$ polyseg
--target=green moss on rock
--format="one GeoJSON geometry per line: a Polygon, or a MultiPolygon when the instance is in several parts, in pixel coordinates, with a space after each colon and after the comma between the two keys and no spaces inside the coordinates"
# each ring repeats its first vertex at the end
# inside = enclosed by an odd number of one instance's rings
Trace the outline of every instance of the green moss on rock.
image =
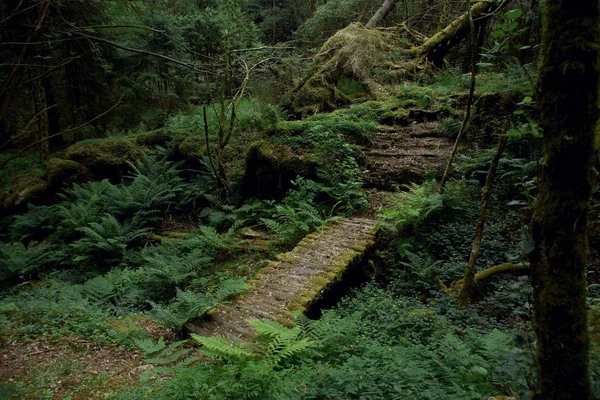
{"type": "Polygon", "coordinates": [[[173,135],[161,129],[142,133],[131,137],[131,139],[141,146],[166,146],[173,139],[173,135]]]}
{"type": "Polygon", "coordinates": [[[243,182],[243,189],[245,197],[273,197],[280,200],[292,186],[291,182],[298,176],[315,179],[317,166],[315,162],[304,156],[295,154],[291,147],[283,144],[275,144],[268,141],[259,141],[251,144],[246,155],[246,167],[243,182]]]}
{"type": "Polygon", "coordinates": [[[14,213],[20,210],[25,211],[27,203],[42,203],[48,191],[48,183],[43,179],[36,175],[22,175],[14,178],[7,188],[7,189],[0,192],[0,208],[1,214],[8,212],[14,213]]]}
{"type": "Polygon", "coordinates": [[[47,163],[45,177],[50,187],[58,187],[65,186],[72,183],[85,181],[87,173],[88,172],[86,167],[79,163],[71,160],[67,160],[56,158],[51,158],[47,163]]]}
{"type": "Polygon", "coordinates": [[[96,179],[101,179],[108,178],[114,181],[119,181],[122,177],[130,168],[129,163],[135,163],[142,157],[142,148],[134,139],[126,138],[112,139],[92,140],[81,142],[69,147],[66,151],[66,157],[70,160],[75,161],[83,165],[90,170],[96,179]]]}

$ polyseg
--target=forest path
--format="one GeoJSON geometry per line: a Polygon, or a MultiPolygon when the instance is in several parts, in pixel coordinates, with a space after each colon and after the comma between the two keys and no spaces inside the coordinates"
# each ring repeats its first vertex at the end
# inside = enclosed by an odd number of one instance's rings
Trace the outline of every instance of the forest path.
{"type": "Polygon", "coordinates": [[[347,269],[361,260],[374,243],[377,209],[387,205],[389,192],[395,192],[404,185],[413,182],[421,182],[427,174],[440,175],[450,155],[453,142],[443,136],[439,121],[420,120],[403,126],[380,126],[377,130],[361,148],[363,155],[362,165],[367,171],[365,175],[365,186],[369,189],[369,208],[358,217],[341,219],[329,222],[318,231],[307,236],[291,251],[280,256],[259,272],[255,280],[249,281],[253,288],[228,304],[218,306],[208,313],[208,319],[188,324],[188,330],[206,337],[219,334],[227,337],[248,340],[254,334],[247,320],[269,318],[286,325],[292,325],[294,311],[305,312],[329,290],[335,283],[339,282],[347,269]]]}
{"type": "Polygon", "coordinates": [[[365,187],[389,191],[395,191],[403,185],[413,182],[420,182],[429,174],[436,176],[441,174],[450,156],[453,145],[453,140],[443,136],[443,131],[439,121],[426,121],[420,122],[415,121],[405,126],[393,126],[381,125],[370,137],[368,143],[360,147],[364,156],[363,165],[368,171],[365,175],[365,187]]]}
{"type": "Polygon", "coordinates": [[[363,154],[361,166],[367,171],[364,176],[369,205],[360,215],[367,218],[374,218],[383,209],[390,206],[390,194],[405,189],[407,185],[413,182],[419,183],[425,180],[428,176],[440,178],[452,152],[453,140],[445,136],[442,128],[436,116],[426,113],[422,115],[416,113],[408,125],[398,126],[380,125],[361,148],[363,154]]]}
{"type": "Polygon", "coordinates": [[[304,312],[334,284],[340,280],[348,267],[359,262],[374,243],[376,220],[363,218],[346,218],[329,222],[318,231],[306,236],[292,251],[283,254],[258,273],[256,279],[248,282],[254,287],[228,304],[218,306],[209,312],[209,319],[189,324],[188,329],[193,332],[205,336],[219,334],[230,338],[251,339],[253,332],[246,320],[269,318],[285,325],[292,325],[294,311],[304,312]]]}

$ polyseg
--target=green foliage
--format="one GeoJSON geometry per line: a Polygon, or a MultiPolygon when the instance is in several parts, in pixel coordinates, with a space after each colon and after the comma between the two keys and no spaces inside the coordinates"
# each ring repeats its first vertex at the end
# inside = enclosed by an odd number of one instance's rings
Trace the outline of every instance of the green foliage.
{"type": "Polygon", "coordinates": [[[327,398],[337,399],[360,398],[380,399],[384,398],[449,399],[479,398],[527,390],[525,378],[530,361],[527,351],[517,346],[511,335],[487,327],[482,334],[475,330],[455,331],[453,316],[443,316],[438,308],[420,303],[413,298],[399,298],[384,290],[369,285],[343,301],[339,310],[325,312],[320,320],[315,321],[299,316],[295,327],[287,328],[271,321],[250,321],[258,335],[253,344],[230,341],[222,337],[194,337],[202,346],[200,352],[214,359],[213,363],[176,369],[171,380],[146,392],[146,398],[165,399],[176,394],[188,397],[216,399],[302,399],[327,398]]]}
{"type": "Polygon", "coordinates": [[[413,183],[408,192],[399,192],[392,197],[393,205],[389,208],[385,209],[379,217],[383,220],[381,226],[385,229],[393,229],[399,232],[409,231],[424,221],[431,214],[442,209],[444,205],[443,201],[443,197],[435,188],[433,180],[420,185],[413,183]]]}
{"type": "MultiPolygon", "coordinates": [[[[318,7],[313,16],[298,29],[297,36],[311,46],[319,46],[337,31],[347,26],[352,22],[358,21],[364,23],[370,19],[381,4],[375,0],[331,0],[318,7]]],[[[391,14],[388,20],[393,24],[395,12],[391,14]]]]}
{"type": "Polygon", "coordinates": [[[400,265],[406,267],[406,271],[403,284],[405,287],[404,293],[418,295],[427,293],[433,289],[436,285],[436,278],[438,278],[440,273],[439,268],[443,261],[434,259],[431,255],[425,254],[417,254],[408,252],[406,255],[407,261],[401,261],[400,265]]]}
{"type": "Polygon", "coordinates": [[[226,300],[230,297],[246,290],[245,279],[231,279],[221,282],[213,292],[199,293],[177,289],[177,293],[175,299],[166,307],[156,303],[150,302],[153,308],[150,314],[155,320],[177,332],[181,333],[186,324],[193,319],[200,318],[216,305],[226,300]]]}
{"type": "Polygon", "coordinates": [[[25,245],[21,242],[9,243],[0,242],[0,287],[17,277],[25,278],[40,271],[54,260],[52,258],[51,247],[46,244],[40,244],[33,241],[25,245]],[[47,257],[50,252],[50,258],[47,257]]]}
{"type": "Polygon", "coordinates": [[[260,218],[266,227],[273,231],[280,242],[287,245],[293,245],[300,241],[306,235],[325,223],[326,219],[317,208],[313,205],[313,201],[318,193],[319,185],[314,182],[300,178],[296,181],[297,189],[289,191],[288,195],[280,204],[273,202],[269,203],[272,207],[269,218],[260,218]]]}
{"type": "Polygon", "coordinates": [[[69,245],[72,249],[73,253],[78,255],[73,258],[73,264],[84,262],[91,262],[98,265],[105,264],[118,264],[126,255],[127,246],[142,237],[148,235],[149,229],[136,229],[131,226],[134,224],[122,225],[113,215],[107,214],[101,218],[100,223],[92,222],[83,227],[77,229],[83,233],[83,237],[74,242],[69,245]]]}

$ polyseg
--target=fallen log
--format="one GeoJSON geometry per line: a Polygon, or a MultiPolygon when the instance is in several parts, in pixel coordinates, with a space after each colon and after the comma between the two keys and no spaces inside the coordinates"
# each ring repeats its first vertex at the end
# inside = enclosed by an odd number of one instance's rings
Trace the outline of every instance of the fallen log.
{"type": "MultiPolygon", "coordinates": [[[[498,265],[476,273],[474,278],[475,286],[482,282],[499,273],[528,271],[530,267],[529,263],[521,263],[517,264],[513,263],[505,263],[498,265]]],[[[443,292],[450,295],[457,294],[463,286],[464,283],[463,279],[452,282],[449,287],[443,283],[440,278],[437,278],[438,285],[443,292]]]]}
{"type": "MultiPolygon", "coordinates": [[[[418,58],[424,59],[438,67],[442,67],[444,59],[448,52],[470,34],[471,30],[469,16],[469,12],[467,11],[433,36],[419,46],[413,48],[409,51],[418,58]]],[[[472,16],[476,29],[484,23],[492,16],[495,9],[506,5],[508,1],[502,2],[499,7],[496,2],[488,1],[479,1],[472,6],[470,12],[472,16]]]]}

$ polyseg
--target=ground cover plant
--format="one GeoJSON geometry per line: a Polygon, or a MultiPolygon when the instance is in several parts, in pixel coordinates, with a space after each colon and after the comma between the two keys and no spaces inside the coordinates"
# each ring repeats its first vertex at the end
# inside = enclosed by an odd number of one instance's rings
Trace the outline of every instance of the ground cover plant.
{"type": "Polygon", "coordinates": [[[597,1],[584,1],[585,15],[560,2],[478,2],[361,0],[299,1],[170,1],[153,4],[29,0],[6,3],[0,16],[0,108],[0,397],[33,399],[477,399],[600,398],[599,211],[594,128],[597,111],[597,47],[581,45],[597,34],[597,1]],[[577,236],[577,246],[562,246],[577,273],[555,282],[547,261],[561,252],[547,252],[549,238],[556,234],[558,246],[577,236]],[[553,306],[539,284],[547,282],[561,305],[579,301],[565,315],[577,323],[545,325],[544,306],[553,306]],[[474,260],[473,289],[459,300],[459,293],[469,286],[467,264],[474,260]],[[561,51],[549,51],[549,37],[561,45],[561,51]],[[588,73],[585,88],[573,75],[588,73]],[[561,124],[554,124],[552,110],[560,110],[561,124]],[[581,24],[560,23],[565,16],[575,18],[581,24]],[[578,43],[573,52],[565,37],[578,43]],[[566,225],[555,222],[575,215],[566,225]]]}

